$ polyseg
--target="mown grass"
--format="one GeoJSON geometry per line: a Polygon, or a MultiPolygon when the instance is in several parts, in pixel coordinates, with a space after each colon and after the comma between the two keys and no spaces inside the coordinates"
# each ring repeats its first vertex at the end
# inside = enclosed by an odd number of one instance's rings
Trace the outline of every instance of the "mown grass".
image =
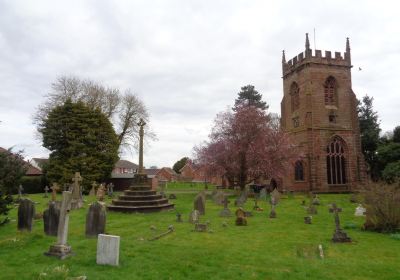
{"type": "MultiPolygon", "coordinates": [[[[302,195],[296,195],[292,198],[283,197],[276,209],[277,219],[268,219],[269,206],[265,201],[258,203],[264,208],[263,212],[253,212],[254,216],[248,218],[248,227],[239,227],[234,224],[235,217],[222,218],[217,215],[221,208],[208,199],[206,206],[206,215],[200,220],[210,222],[211,233],[198,233],[192,231],[193,225],[187,222],[189,213],[193,206],[194,193],[182,193],[176,192],[178,199],[174,201],[177,211],[183,214],[184,223],[176,223],[176,211],[148,214],[124,214],[108,212],[106,233],[121,236],[120,267],[102,266],[96,265],[96,239],[85,238],[85,217],[88,205],[93,199],[88,197],[84,209],[73,211],[70,217],[69,240],[75,255],[63,261],[42,255],[57,238],[43,235],[43,220],[36,220],[32,233],[18,232],[16,228],[16,208],[10,212],[12,222],[0,228],[0,279],[37,279],[40,273],[65,264],[70,276],[86,275],[90,279],[296,279],[400,279],[400,240],[387,235],[359,230],[365,218],[353,216],[356,205],[349,202],[349,195],[320,195],[321,203],[311,225],[305,225],[302,218],[306,215],[301,201],[307,198],[302,195]],[[335,202],[344,209],[341,215],[342,225],[352,224],[345,230],[354,241],[349,244],[335,244],[330,241],[334,228],[333,216],[327,211],[330,202],[335,202]],[[147,241],[152,235],[151,226],[155,226],[160,233],[166,231],[169,224],[174,225],[176,231],[156,241],[147,241]],[[325,258],[321,259],[317,250],[319,244],[323,245],[325,258]],[[224,221],[228,223],[227,227],[221,226],[224,221]]],[[[43,211],[47,200],[40,195],[29,195],[37,203],[37,211],[43,211]]],[[[253,202],[250,198],[244,208],[252,210],[253,202]]],[[[230,208],[234,210],[232,200],[230,208]]]]}

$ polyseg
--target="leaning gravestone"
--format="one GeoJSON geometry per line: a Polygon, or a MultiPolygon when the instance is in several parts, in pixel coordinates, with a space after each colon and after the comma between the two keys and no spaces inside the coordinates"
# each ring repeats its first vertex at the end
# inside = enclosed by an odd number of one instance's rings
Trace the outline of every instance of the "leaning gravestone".
{"type": "Polygon", "coordinates": [[[194,224],[199,222],[199,218],[200,214],[198,210],[193,210],[190,214],[189,219],[189,223],[190,223],[194,224]]]}
{"type": "Polygon", "coordinates": [[[106,217],[106,211],[104,205],[98,202],[95,202],[90,205],[88,212],[86,216],[86,236],[89,237],[95,237],[99,234],[101,234],[105,233],[106,217]]]}
{"type": "Polygon", "coordinates": [[[195,197],[194,204],[194,209],[199,211],[200,215],[204,215],[205,213],[205,194],[202,192],[201,192],[195,197]]]}
{"type": "Polygon", "coordinates": [[[72,193],[64,190],[63,194],[61,207],[60,212],[60,216],[58,228],[57,233],[57,242],[55,245],[51,245],[49,251],[44,254],[50,256],[54,256],[61,259],[65,259],[67,257],[72,254],[71,247],[67,243],[68,233],[69,217],[69,213],[71,209],[72,193]]]}
{"type": "Polygon", "coordinates": [[[18,230],[22,231],[25,230],[31,231],[32,229],[33,221],[35,214],[35,207],[34,202],[28,199],[20,199],[18,210],[18,230]]]}
{"type": "Polygon", "coordinates": [[[244,189],[240,194],[240,195],[235,201],[235,206],[237,206],[241,207],[246,203],[248,195],[248,193],[247,189],[244,189]]]}
{"type": "Polygon", "coordinates": [[[55,236],[57,236],[60,214],[60,210],[57,206],[56,202],[53,201],[49,203],[49,207],[48,209],[44,211],[43,215],[44,227],[44,231],[46,235],[55,236]]]}
{"type": "Polygon", "coordinates": [[[119,257],[120,241],[120,237],[111,235],[100,234],[98,235],[97,250],[96,264],[118,266],[119,264],[119,257]]]}

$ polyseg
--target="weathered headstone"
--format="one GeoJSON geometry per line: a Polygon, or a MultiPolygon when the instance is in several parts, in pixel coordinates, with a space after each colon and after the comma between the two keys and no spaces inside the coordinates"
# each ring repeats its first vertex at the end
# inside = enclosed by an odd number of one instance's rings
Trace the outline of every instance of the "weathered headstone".
{"type": "Polygon", "coordinates": [[[341,242],[339,243],[347,242],[351,242],[351,238],[347,236],[347,234],[340,228],[340,224],[339,215],[338,213],[342,211],[342,209],[337,207],[335,203],[333,203],[332,206],[333,207],[329,209],[329,212],[334,214],[335,224],[335,231],[333,236],[332,239],[333,242],[341,242]]]}
{"type": "Polygon", "coordinates": [[[114,196],[114,187],[113,183],[109,183],[107,186],[107,194],[109,198],[115,197],[114,196]]]}
{"type": "Polygon", "coordinates": [[[105,188],[104,184],[100,184],[100,185],[97,190],[96,196],[97,196],[98,201],[102,201],[100,202],[104,201],[105,195],[105,188]]]}
{"type": "Polygon", "coordinates": [[[52,194],[52,199],[50,200],[55,201],[56,201],[57,192],[59,189],[59,187],[57,183],[53,183],[52,188],[51,186],[52,194]]]}
{"type": "Polygon", "coordinates": [[[231,216],[231,212],[229,208],[228,210],[228,204],[231,202],[229,201],[227,196],[225,196],[223,201],[224,209],[221,210],[219,214],[220,217],[229,217],[231,216]]]}
{"type": "Polygon", "coordinates": [[[199,222],[199,218],[200,214],[198,210],[193,210],[190,214],[189,219],[189,223],[193,223],[194,224],[199,222]]]}
{"type": "Polygon", "coordinates": [[[317,195],[314,195],[314,197],[312,201],[312,205],[320,205],[320,201],[317,195]]]}
{"type": "Polygon", "coordinates": [[[307,224],[311,224],[312,222],[312,216],[307,216],[305,217],[304,218],[304,223],[307,224]]]}
{"type": "Polygon", "coordinates": [[[81,177],[79,172],[75,172],[75,174],[72,180],[73,181],[72,190],[72,194],[71,209],[78,209],[82,207],[83,205],[83,201],[81,185],[78,183],[82,181],[82,177],[81,177]]]}
{"type": "Polygon", "coordinates": [[[57,206],[56,202],[53,201],[49,203],[49,207],[48,209],[44,211],[43,215],[44,227],[44,231],[46,235],[55,236],[57,236],[59,222],[60,216],[60,210],[57,206]]]}
{"type": "Polygon", "coordinates": [[[92,187],[89,193],[89,196],[93,197],[96,196],[96,190],[97,184],[96,182],[92,182],[91,187],[92,185],[92,187]]]}
{"type": "Polygon", "coordinates": [[[48,198],[48,191],[51,189],[46,185],[44,189],[45,192],[44,197],[44,198],[48,198]]]}
{"type": "Polygon", "coordinates": [[[244,189],[240,194],[238,198],[235,201],[235,206],[237,206],[242,207],[246,202],[248,197],[248,193],[247,189],[244,189]]]}
{"type": "Polygon", "coordinates": [[[49,251],[45,253],[45,255],[59,257],[57,258],[64,259],[72,254],[71,247],[67,244],[68,234],[69,217],[69,213],[71,209],[72,193],[70,192],[64,191],[63,194],[61,207],[60,212],[60,216],[58,228],[57,233],[57,242],[55,245],[51,245],[49,251]]]}
{"type": "Polygon", "coordinates": [[[315,205],[311,204],[310,205],[307,209],[307,213],[311,215],[316,215],[317,213],[317,209],[315,205]]]}
{"type": "Polygon", "coordinates": [[[223,191],[219,190],[213,195],[213,197],[212,198],[214,203],[218,205],[223,205],[223,202],[225,197],[225,193],[223,191]]]}
{"type": "Polygon", "coordinates": [[[21,198],[19,201],[18,214],[18,230],[23,231],[25,230],[30,231],[32,230],[34,215],[35,217],[35,207],[34,202],[29,199],[25,199],[21,198]]]}
{"type": "Polygon", "coordinates": [[[91,205],[86,216],[86,236],[89,237],[94,237],[98,235],[98,234],[102,234],[105,233],[106,219],[106,211],[104,205],[98,202],[95,202],[91,204],[91,205]]]}
{"type": "Polygon", "coordinates": [[[267,193],[266,188],[262,188],[259,195],[260,200],[266,200],[267,196],[267,193]]]}
{"type": "Polygon", "coordinates": [[[182,218],[182,214],[181,213],[177,213],[176,216],[177,217],[176,222],[180,222],[179,223],[183,222],[182,218]]]}
{"type": "Polygon", "coordinates": [[[100,234],[98,235],[97,250],[97,254],[96,263],[102,265],[107,265],[118,266],[119,264],[119,257],[120,241],[120,237],[111,235],[100,234]]]}
{"type": "Polygon", "coordinates": [[[18,190],[18,199],[21,199],[23,194],[24,189],[22,185],[19,185],[18,190]]]}
{"type": "Polygon", "coordinates": [[[206,202],[205,198],[205,194],[202,192],[201,192],[195,197],[194,204],[194,209],[199,211],[200,215],[204,215],[205,213],[205,202],[206,202]]]}
{"type": "Polygon", "coordinates": [[[272,204],[271,207],[271,211],[269,215],[269,218],[276,218],[275,204],[272,204]]]}
{"type": "Polygon", "coordinates": [[[358,206],[355,210],[355,214],[354,215],[358,217],[361,216],[365,216],[366,210],[367,209],[363,207],[362,204],[358,204],[358,206]]]}
{"type": "Polygon", "coordinates": [[[199,223],[196,223],[195,226],[194,231],[199,232],[207,232],[208,230],[208,225],[207,223],[203,224],[199,223]]]}
{"type": "Polygon", "coordinates": [[[235,225],[236,224],[238,226],[245,226],[247,225],[247,221],[245,212],[242,208],[238,208],[235,213],[236,217],[235,225]]]}
{"type": "Polygon", "coordinates": [[[279,192],[276,187],[271,193],[271,204],[277,205],[279,203],[281,196],[280,192],[279,192]]]}

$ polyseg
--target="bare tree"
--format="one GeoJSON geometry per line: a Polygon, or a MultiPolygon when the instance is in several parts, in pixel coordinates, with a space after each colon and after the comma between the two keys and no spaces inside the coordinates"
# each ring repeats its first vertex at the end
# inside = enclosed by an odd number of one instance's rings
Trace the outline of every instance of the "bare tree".
{"type": "MultiPolygon", "coordinates": [[[[124,148],[137,147],[138,133],[138,121],[142,118],[149,124],[149,115],[146,107],[142,101],[129,89],[122,94],[118,88],[107,87],[97,82],[90,80],[83,80],[77,77],[61,76],[51,85],[51,90],[46,96],[46,101],[40,105],[33,117],[38,130],[47,118],[49,112],[55,107],[64,103],[68,98],[74,102],[83,101],[89,108],[98,109],[108,117],[113,124],[115,130],[118,135],[119,144],[120,148],[124,148]]],[[[155,139],[155,134],[151,132],[147,128],[147,136],[151,139],[155,139]]]]}

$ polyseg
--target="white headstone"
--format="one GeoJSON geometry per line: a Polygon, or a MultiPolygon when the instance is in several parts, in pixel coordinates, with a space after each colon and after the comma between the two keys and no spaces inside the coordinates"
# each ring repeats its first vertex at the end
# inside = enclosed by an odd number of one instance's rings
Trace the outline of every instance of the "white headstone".
{"type": "Polygon", "coordinates": [[[355,216],[365,216],[366,209],[360,204],[359,204],[357,208],[355,210],[355,216]]]}
{"type": "Polygon", "coordinates": [[[118,266],[119,264],[119,255],[120,241],[120,237],[111,235],[100,234],[98,235],[97,250],[97,264],[106,265],[118,266]]]}

